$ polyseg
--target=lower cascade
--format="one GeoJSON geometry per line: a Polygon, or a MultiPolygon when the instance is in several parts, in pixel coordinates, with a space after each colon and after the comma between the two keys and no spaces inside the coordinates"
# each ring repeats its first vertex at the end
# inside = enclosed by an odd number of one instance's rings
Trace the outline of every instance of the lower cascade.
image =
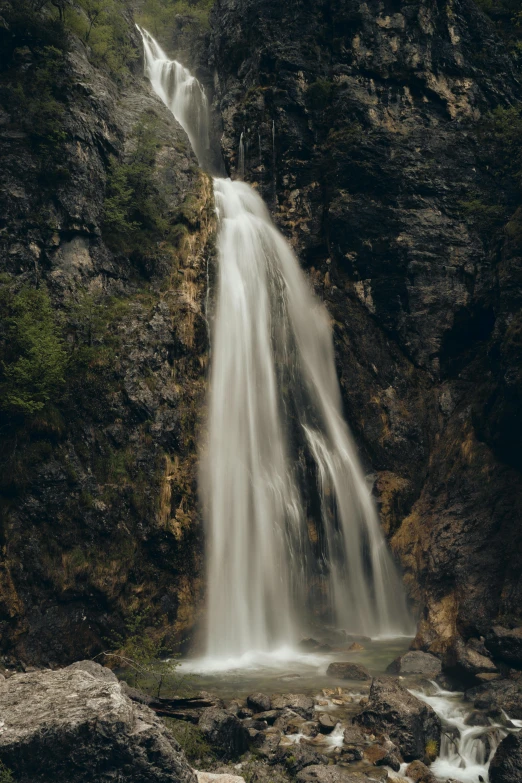
{"type": "MultiPolygon", "coordinates": [[[[216,178],[214,188],[219,224],[219,279],[213,328],[208,433],[201,469],[201,489],[207,533],[207,575],[208,609],[206,651],[208,658],[237,658],[250,651],[268,651],[293,645],[317,624],[374,637],[408,635],[413,632],[402,584],[380,528],[378,516],[347,425],[343,419],[340,391],[336,374],[331,330],[326,310],[312,292],[292,250],[274,225],[260,196],[245,182],[216,178]]],[[[140,30],[144,41],[145,69],[156,92],[185,129],[203,168],[208,157],[208,103],[201,85],[180,64],[168,59],[149,33],[140,30]]]]}

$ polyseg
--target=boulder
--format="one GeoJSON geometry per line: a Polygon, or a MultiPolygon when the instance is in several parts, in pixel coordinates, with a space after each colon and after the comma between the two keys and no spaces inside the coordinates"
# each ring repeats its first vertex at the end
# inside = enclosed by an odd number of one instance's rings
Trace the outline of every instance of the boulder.
{"type": "Polygon", "coordinates": [[[476,645],[470,644],[465,644],[458,638],[446,657],[446,664],[447,668],[452,669],[461,676],[474,676],[480,673],[497,673],[497,668],[493,661],[484,654],[488,651],[482,647],[483,652],[479,652],[476,645]]]}
{"type": "Polygon", "coordinates": [[[199,722],[199,728],[204,736],[221,757],[229,759],[235,758],[243,754],[248,749],[249,735],[247,730],[236,716],[218,707],[213,707],[203,710],[199,722]]]}
{"type": "Polygon", "coordinates": [[[372,769],[368,768],[368,771],[350,770],[346,768],[337,766],[313,765],[307,767],[297,774],[297,778],[298,783],[384,783],[388,778],[387,770],[376,768],[372,769]]]}
{"type": "Polygon", "coordinates": [[[427,677],[432,678],[440,674],[442,666],[441,662],[436,656],[420,651],[410,651],[405,654],[398,657],[387,667],[386,672],[399,675],[404,675],[421,674],[427,677]]]}
{"type": "Polygon", "coordinates": [[[354,718],[355,722],[370,729],[376,734],[386,733],[397,747],[406,761],[412,761],[424,757],[426,745],[431,740],[440,743],[441,723],[433,709],[413,696],[396,680],[389,678],[375,678],[371,686],[368,705],[354,718]]]}
{"type": "Polygon", "coordinates": [[[415,783],[437,783],[437,780],[434,775],[425,764],[418,760],[416,760],[409,764],[406,770],[406,775],[415,783]]]}
{"type": "Polygon", "coordinates": [[[253,743],[257,756],[271,760],[272,760],[279,747],[281,739],[281,732],[278,730],[270,729],[258,733],[253,743]]]}
{"type": "Polygon", "coordinates": [[[361,746],[367,744],[367,739],[366,735],[362,732],[360,728],[356,726],[350,726],[345,729],[344,734],[344,745],[352,745],[361,746]]]}
{"type": "Polygon", "coordinates": [[[510,718],[522,719],[522,681],[504,679],[485,683],[470,689],[466,693],[467,699],[472,702],[477,709],[486,711],[492,717],[499,716],[503,710],[510,718]]]}
{"type": "Polygon", "coordinates": [[[307,719],[312,719],[314,716],[314,700],[308,696],[301,694],[283,694],[272,697],[271,702],[272,709],[281,709],[289,708],[303,717],[307,719]]]}
{"type": "Polygon", "coordinates": [[[271,702],[270,697],[264,694],[260,693],[256,693],[248,696],[247,699],[247,706],[252,709],[254,713],[259,713],[269,711],[271,708],[271,702]]]}
{"type": "Polygon", "coordinates": [[[196,773],[197,779],[197,783],[245,783],[244,777],[227,774],[222,774],[197,771],[196,773]]]}
{"type": "Polygon", "coordinates": [[[522,666],[522,627],[512,629],[508,629],[500,626],[494,626],[486,638],[485,645],[494,657],[517,666],[522,666]]]}
{"type": "Polygon", "coordinates": [[[280,747],[273,758],[274,763],[280,764],[284,766],[288,772],[294,775],[307,767],[314,765],[328,765],[328,757],[313,749],[303,745],[290,745],[292,746],[280,747]]]}
{"type": "Polygon", "coordinates": [[[489,771],[490,783],[519,783],[522,779],[522,734],[509,734],[499,745],[490,765],[489,771]]]}
{"type": "Polygon", "coordinates": [[[371,675],[365,667],[359,664],[348,662],[334,662],[329,665],[327,671],[327,675],[338,679],[358,681],[362,681],[371,680],[371,675]]]}
{"type": "Polygon", "coordinates": [[[379,766],[385,764],[385,760],[388,755],[388,751],[380,744],[375,743],[365,748],[364,753],[364,759],[370,764],[379,766]]]}
{"type": "Polygon", "coordinates": [[[364,651],[364,646],[357,642],[353,642],[348,648],[348,651],[353,652],[360,651],[364,651]]]}
{"type": "Polygon", "coordinates": [[[45,670],[17,675],[0,682],[0,711],[2,726],[0,733],[0,761],[11,771],[17,783],[44,783],[55,780],[70,783],[112,783],[116,780],[126,783],[196,783],[196,778],[179,746],[158,716],[145,705],[130,700],[115,676],[111,671],[91,661],[85,661],[57,671],[45,670]]]}
{"type": "Polygon", "coordinates": [[[269,725],[273,725],[279,717],[283,714],[283,710],[279,710],[274,709],[259,713],[257,713],[252,716],[254,720],[261,720],[265,721],[269,725]]]}
{"type": "Polygon", "coordinates": [[[338,722],[334,717],[327,713],[324,713],[319,716],[319,720],[320,732],[323,734],[330,734],[334,729],[338,722]]]}

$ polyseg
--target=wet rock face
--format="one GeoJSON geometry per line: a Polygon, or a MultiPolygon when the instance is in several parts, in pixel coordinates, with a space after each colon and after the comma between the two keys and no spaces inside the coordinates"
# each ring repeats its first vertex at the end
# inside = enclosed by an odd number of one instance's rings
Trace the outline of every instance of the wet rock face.
{"type": "MultiPolygon", "coordinates": [[[[58,76],[64,137],[57,162],[68,174],[56,182],[41,177],[46,157],[52,157],[17,128],[8,106],[1,109],[0,156],[5,174],[0,195],[3,229],[0,239],[0,272],[9,274],[13,286],[47,287],[68,348],[67,386],[61,397],[35,420],[7,422],[1,413],[0,441],[10,469],[1,471],[0,498],[2,552],[0,556],[0,651],[28,663],[61,664],[101,651],[114,633],[123,633],[130,614],[145,612],[151,627],[159,622],[169,645],[187,634],[195,619],[200,593],[200,523],[196,499],[196,444],[198,423],[204,394],[208,333],[204,313],[213,207],[211,183],[199,170],[186,135],[141,76],[141,43],[130,18],[121,18],[130,46],[138,57],[123,86],[89,61],[84,43],[71,39],[58,76]],[[155,131],[149,181],[140,184],[161,199],[164,220],[180,240],[167,246],[163,236],[151,234],[150,248],[119,249],[105,239],[104,208],[112,167],[134,161],[139,130],[145,122],[155,131]]],[[[0,66],[0,100],[9,92],[9,80],[19,77],[16,62],[6,70],[3,56],[0,66]]],[[[29,53],[28,69],[36,69],[36,59],[29,53]]],[[[1,27],[2,47],[10,35],[1,27]]]]}
{"type": "Polygon", "coordinates": [[[130,701],[112,672],[89,660],[58,671],[44,671],[16,675],[0,683],[0,712],[2,716],[2,730],[0,734],[0,760],[19,783],[42,783],[53,780],[66,780],[71,783],[108,782],[115,779],[128,783],[196,783],[195,776],[179,747],[162,722],[148,707],[130,701]]]}
{"type": "Polygon", "coordinates": [[[510,734],[500,744],[490,764],[489,773],[491,783],[517,783],[520,779],[522,768],[522,736],[519,734],[510,734]]]}
{"type": "Polygon", "coordinates": [[[421,613],[417,648],[444,654],[457,637],[486,636],[498,616],[516,613],[522,601],[517,575],[522,567],[519,519],[522,507],[519,454],[515,444],[516,417],[511,414],[513,401],[521,392],[513,316],[522,305],[519,247],[500,239],[500,246],[463,213],[462,202],[504,193],[478,158],[477,127],[488,110],[522,99],[514,67],[488,21],[473,2],[434,3],[420,0],[402,6],[387,0],[277,3],[272,0],[217,0],[212,20],[211,58],[217,72],[215,105],[224,122],[223,150],[231,173],[237,172],[240,134],[244,134],[247,180],[256,183],[310,275],[310,279],[331,313],[345,411],[367,465],[377,472],[376,489],[384,525],[406,573],[406,584],[421,613]]]}
{"type": "Polygon", "coordinates": [[[355,722],[366,728],[387,733],[392,741],[399,749],[405,761],[424,759],[427,742],[434,741],[439,745],[441,733],[441,722],[431,707],[423,703],[410,694],[403,686],[393,679],[375,678],[370,689],[369,704],[354,718],[355,722]]]}

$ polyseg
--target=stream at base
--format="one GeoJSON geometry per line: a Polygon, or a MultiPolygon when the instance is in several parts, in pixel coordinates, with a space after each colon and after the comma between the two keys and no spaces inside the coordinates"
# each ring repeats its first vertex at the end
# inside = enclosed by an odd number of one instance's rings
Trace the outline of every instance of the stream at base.
{"type": "MultiPolygon", "coordinates": [[[[338,722],[333,732],[313,739],[302,734],[284,735],[281,740],[282,745],[297,744],[309,745],[342,764],[343,734],[368,697],[370,683],[338,680],[325,674],[332,661],[347,661],[365,666],[372,676],[383,676],[391,660],[407,651],[411,640],[405,636],[401,638],[364,640],[364,649],[356,652],[306,652],[284,647],[270,653],[252,652],[233,659],[213,659],[205,658],[185,660],[180,665],[180,673],[190,678],[191,689],[209,692],[225,701],[245,698],[252,693],[265,693],[271,696],[293,693],[314,697],[317,714],[327,712],[338,722]]],[[[522,730],[522,720],[511,719],[506,715],[494,720],[474,708],[462,692],[444,690],[435,682],[418,675],[398,678],[413,696],[431,706],[441,720],[442,734],[438,757],[429,767],[436,779],[444,783],[449,780],[459,783],[489,783],[489,766],[499,744],[508,733],[522,730]]],[[[410,783],[405,762],[397,773],[388,767],[389,780],[410,783]]],[[[370,771],[364,761],[347,765],[347,769],[370,771]]]]}

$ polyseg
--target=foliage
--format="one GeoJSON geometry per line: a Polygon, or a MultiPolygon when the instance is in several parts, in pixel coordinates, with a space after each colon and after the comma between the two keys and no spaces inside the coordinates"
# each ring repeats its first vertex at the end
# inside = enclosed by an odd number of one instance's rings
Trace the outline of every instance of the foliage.
{"type": "Polygon", "coordinates": [[[76,4],[66,12],[64,19],[67,27],[82,39],[89,48],[91,59],[96,65],[107,68],[113,75],[121,78],[126,74],[130,63],[138,57],[138,53],[132,44],[129,33],[129,25],[124,15],[125,7],[123,0],[77,0],[76,4]]]}
{"type": "Polygon", "coordinates": [[[0,761],[0,783],[14,783],[14,779],[11,770],[6,767],[3,762],[0,761]]]}
{"type": "Polygon", "coordinates": [[[157,133],[158,126],[155,116],[146,114],[134,131],[135,149],[130,159],[126,163],[112,157],[108,178],[105,204],[104,237],[109,245],[115,250],[130,252],[138,248],[152,252],[158,239],[167,239],[169,231],[169,223],[165,216],[168,210],[165,200],[154,182],[152,177],[157,151],[161,146],[157,133]]]}
{"type": "Polygon", "coordinates": [[[145,690],[152,691],[156,697],[160,699],[163,688],[171,689],[180,681],[175,671],[179,663],[176,655],[165,659],[167,651],[158,632],[159,620],[152,626],[149,620],[149,611],[145,610],[141,612],[136,612],[128,617],[124,633],[115,633],[109,641],[112,649],[101,654],[110,663],[114,663],[131,673],[135,688],[139,685],[145,690]]]}
{"type": "Polygon", "coordinates": [[[64,67],[64,52],[54,46],[46,46],[35,53],[35,66],[27,71],[17,71],[17,79],[8,97],[8,105],[17,118],[19,123],[26,131],[34,142],[54,149],[65,141],[64,120],[65,108],[59,97],[63,81],[61,77],[64,67]]]}
{"type": "Polygon", "coordinates": [[[173,28],[175,17],[181,15],[191,18],[195,23],[205,27],[208,26],[209,14],[215,0],[145,0],[141,12],[138,16],[138,22],[156,37],[165,37],[165,33],[173,28]]]}
{"type": "Polygon", "coordinates": [[[43,409],[46,404],[55,400],[61,392],[65,382],[64,376],[67,362],[67,356],[49,297],[45,288],[35,289],[25,286],[16,294],[4,278],[0,284],[0,405],[5,412],[24,414],[33,414],[43,409]]]}
{"type": "Polygon", "coordinates": [[[165,722],[168,728],[179,744],[190,762],[193,764],[200,764],[204,761],[210,762],[216,759],[211,747],[206,741],[202,733],[197,727],[191,723],[170,718],[166,718],[165,722]]]}

